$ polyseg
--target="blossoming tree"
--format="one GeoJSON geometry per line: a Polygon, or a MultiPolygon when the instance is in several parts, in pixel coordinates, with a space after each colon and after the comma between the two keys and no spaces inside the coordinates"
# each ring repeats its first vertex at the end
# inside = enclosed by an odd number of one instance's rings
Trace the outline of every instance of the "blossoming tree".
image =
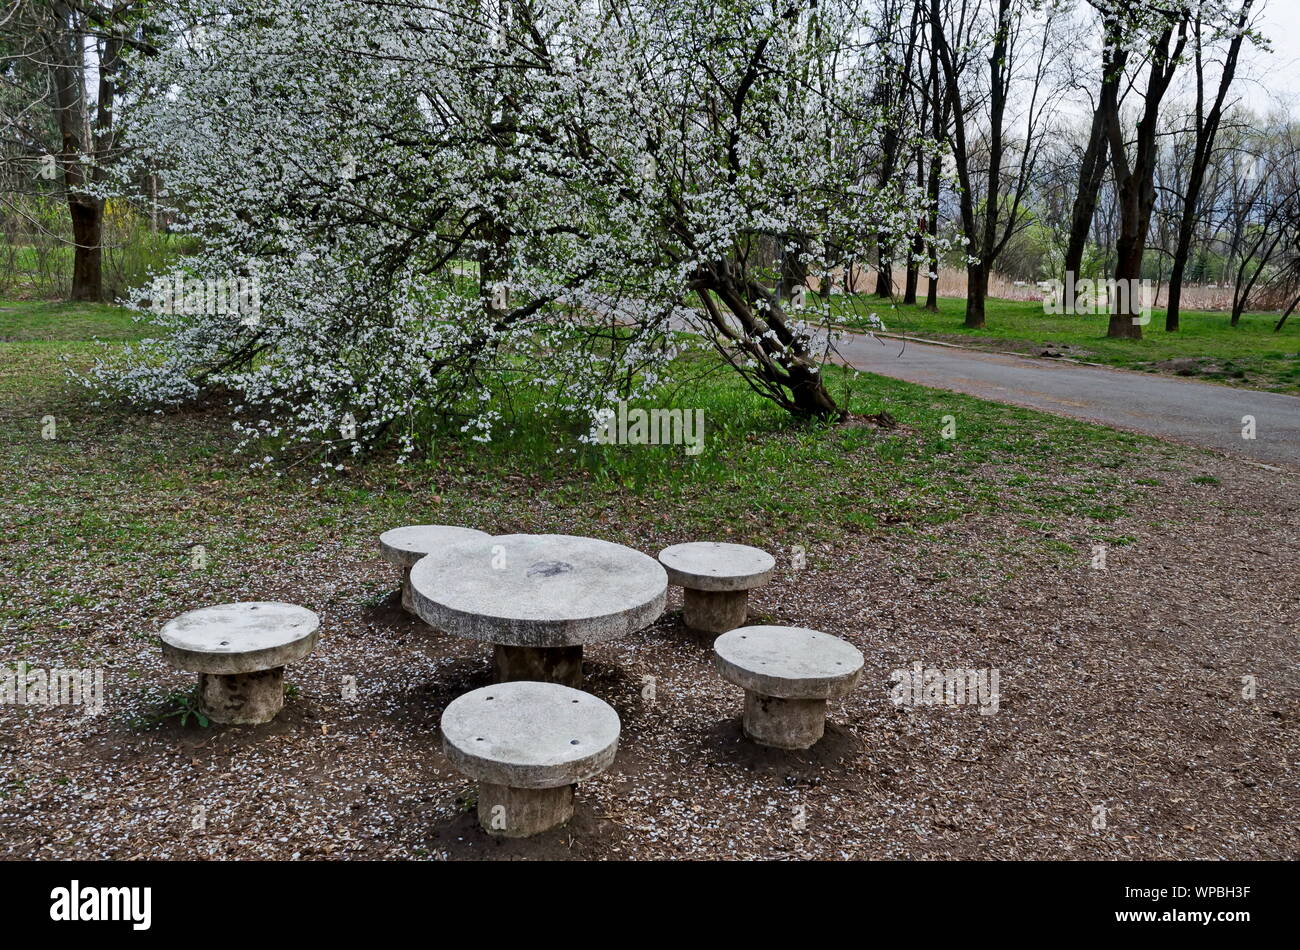
{"type": "Polygon", "coordinates": [[[406,456],[419,448],[438,416],[454,415],[482,439],[500,418],[502,395],[524,384],[542,393],[539,408],[593,421],[610,402],[655,388],[670,371],[684,330],[697,328],[759,392],[801,417],[834,417],[840,410],[820,376],[827,297],[805,294],[809,283],[826,290],[858,269],[883,234],[907,245],[923,196],[876,178],[880,109],[872,104],[864,5],[858,0],[772,5],[749,0],[644,3],[619,0],[420,0],[395,6],[378,0],[175,0],[156,14],[172,40],[133,64],[144,86],[169,93],[126,103],[121,120],[136,160],[162,167],[166,194],[185,229],[202,238],[202,252],[181,262],[185,286],[236,278],[256,282],[256,308],[227,308],[142,286],[130,300],[163,331],[88,373],[88,384],[138,401],[172,406],[211,392],[229,394],[247,441],[325,451],[323,465],[392,437],[406,456]]]}

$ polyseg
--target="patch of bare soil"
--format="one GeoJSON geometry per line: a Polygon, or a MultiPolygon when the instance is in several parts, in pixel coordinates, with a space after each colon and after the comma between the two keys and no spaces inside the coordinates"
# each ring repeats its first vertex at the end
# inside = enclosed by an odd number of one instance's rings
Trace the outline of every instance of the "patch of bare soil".
{"type": "MultiPolygon", "coordinates": [[[[1140,511],[1113,522],[1103,570],[1093,567],[1096,522],[1066,521],[1057,536],[1077,553],[1056,559],[1011,553],[1024,530],[1013,515],[950,522],[929,538],[904,533],[811,548],[801,570],[782,552],[777,578],[752,596],[751,622],[803,625],[843,636],[862,649],[867,661],[860,688],[830,707],[827,738],[806,753],[756,748],[738,730],[742,693],[714,673],[709,642],[682,628],[678,590],[661,620],[640,634],[587,649],[586,688],[615,706],[624,724],[618,757],[611,770],[579,788],[576,818],[568,827],[528,840],[493,840],[474,822],[474,785],[454,770],[440,749],[439,714],[456,695],[489,682],[489,650],[430,630],[382,594],[396,583],[391,566],[349,544],[249,563],[194,585],[192,603],[103,610],[92,602],[64,616],[66,642],[87,641],[111,652],[108,712],[89,718],[70,708],[0,706],[0,856],[11,858],[320,858],[590,859],[771,858],[1300,858],[1297,632],[1300,627],[1300,474],[1268,472],[1233,460],[1197,456],[1195,470],[1222,482],[1198,485],[1161,462],[1140,511]],[[159,693],[191,688],[191,676],[167,668],[151,636],[168,616],[201,604],[240,599],[286,599],[319,611],[324,629],[316,654],[287,671],[295,690],[277,721],[253,728],[137,724],[162,708],[159,693]],[[894,672],[922,668],[998,671],[998,705],[895,705],[894,672]]],[[[666,522],[641,528],[637,546],[648,553],[682,540],[666,522]]],[[[76,665],[77,655],[55,648],[48,665],[76,665]]],[[[110,582],[87,565],[88,590],[110,582]]],[[[547,528],[563,530],[562,511],[547,528]]]]}

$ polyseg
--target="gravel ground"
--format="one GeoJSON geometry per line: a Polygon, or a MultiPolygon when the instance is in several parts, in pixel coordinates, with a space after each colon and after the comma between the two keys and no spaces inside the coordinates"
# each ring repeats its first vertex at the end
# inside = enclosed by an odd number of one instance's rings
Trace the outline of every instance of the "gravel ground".
{"type": "MultiPolygon", "coordinates": [[[[78,563],[79,602],[42,610],[37,574],[19,578],[33,596],[24,630],[56,634],[40,652],[46,666],[73,665],[84,655],[109,654],[107,711],[90,718],[69,707],[0,706],[0,855],[9,858],[583,858],[1231,858],[1299,858],[1296,630],[1300,629],[1300,474],[1197,453],[1152,459],[1141,501],[1107,529],[1131,541],[1108,548],[1105,569],[1094,569],[1088,552],[1096,523],[1066,518],[1054,533],[1077,554],[1058,558],[1026,555],[1014,514],[981,514],[920,534],[851,535],[812,547],[801,570],[779,549],[777,577],[751,597],[751,621],[805,626],[845,636],[867,656],[861,686],[831,708],[826,739],[805,754],[763,750],[741,739],[741,693],[713,672],[710,644],[681,627],[679,590],[655,626],[623,640],[587,649],[587,689],[614,705],[624,726],[615,766],[579,788],[576,819],[566,828],[524,841],[496,841],[477,828],[471,783],[451,769],[440,748],[439,715],[453,697],[490,681],[488,649],[434,632],[399,609],[393,569],[340,518],[332,539],[309,553],[287,544],[276,556],[235,559],[185,580],[185,602],[155,596],[156,565],[78,563]],[[279,598],[312,607],[323,619],[317,653],[287,671],[295,690],[278,720],[262,727],[205,729],[170,718],[146,728],[139,720],[162,709],[160,693],[189,689],[192,677],[166,667],[151,637],[166,618],[204,603],[279,598]],[[890,673],[914,665],[999,671],[1000,703],[992,715],[975,706],[894,705],[890,673]]],[[[610,528],[584,532],[626,541],[649,553],[689,538],[672,533],[670,517],[647,521],[612,507],[583,513],[610,528]]],[[[484,512],[476,527],[494,531],[563,529],[567,515],[539,503],[530,524],[484,512]]],[[[230,500],[197,484],[190,493],[195,523],[232,516],[230,500]]],[[[147,516],[149,500],[98,499],[112,518],[147,516]]],[[[292,530],[292,513],[284,512],[266,530],[292,530]]],[[[518,485],[518,505],[528,507],[530,488],[518,485]]]]}

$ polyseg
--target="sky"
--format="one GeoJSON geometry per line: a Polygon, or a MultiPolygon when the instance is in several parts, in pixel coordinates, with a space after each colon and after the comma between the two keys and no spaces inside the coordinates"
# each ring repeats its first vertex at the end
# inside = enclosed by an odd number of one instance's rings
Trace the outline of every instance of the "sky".
{"type": "Polygon", "coordinates": [[[1300,105],[1300,0],[1266,0],[1259,21],[1261,30],[1271,41],[1273,52],[1266,54],[1252,49],[1243,53],[1243,67],[1239,75],[1246,80],[1240,91],[1243,98],[1251,107],[1261,110],[1267,109],[1271,100],[1276,97],[1291,98],[1295,104],[1300,105]]]}

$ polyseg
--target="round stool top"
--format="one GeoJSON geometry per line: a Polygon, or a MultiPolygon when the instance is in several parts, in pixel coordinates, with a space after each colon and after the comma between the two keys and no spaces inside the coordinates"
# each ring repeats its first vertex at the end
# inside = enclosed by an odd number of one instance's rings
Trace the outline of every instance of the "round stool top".
{"type": "Polygon", "coordinates": [[[713,592],[726,592],[746,590],[764,585],[768,582],[775,567],[775,559],[763,550],[745,545],[717,542],[691,542],[671,546],[660,552],[658,559],[667,570],[670,582],[675,585],[697,590],[713,592]]]}
{"type": "Polygon", "coordinates": [[[560,684],[520,681],[483,687],[462,695],[448,704],[440,720],[445,752],[460,771],[479,781],[521,788],[552,788],[580,782],[606,769],[614,761],[621,724],[616,711],[602,700],[587,693],[560,684]]]}
{"type": "Polygon", "coordinates": [[[467,638],[506,645],[539,647],[570,646],[613,639],[646,627],[661,615],[666,601],[667,575],[654,559],[627,547],[610,542],[574,536],[517,534],[461,541],[417,562],[411,573],[410,584],[415,612],[434,628],[467,638]]]}
{"type": "Polygon", "coordinates": [[[379,537],[380,551],[385,560],[405,568],[412,566],[424,556],[459,541],[474,538],[488,538],[488,534],[476,529],[445,525],[409,525],[388,530],[379,537]]]}
{"type": "Polygon", "coordinates": [[[160,632],[164,655],[177,668],[194,672],[221,674],[249,673],[279,667],[306,657],[314,646],[319,625],[319,617],[307,608],[280,602],[240,602],[202,608],[187,612],[167,622],[160,632]]]}
{"type": "Polygon", "coordinates": [[[737,628],[719,636],[714,644],[715,660],[723,679],[747,689],[765,695],[790,699],[828,699],[843,696],[852,690],[860,678],[864,657],[853,645],[838,637],[805,628],[761,625],[737,628]]]}

